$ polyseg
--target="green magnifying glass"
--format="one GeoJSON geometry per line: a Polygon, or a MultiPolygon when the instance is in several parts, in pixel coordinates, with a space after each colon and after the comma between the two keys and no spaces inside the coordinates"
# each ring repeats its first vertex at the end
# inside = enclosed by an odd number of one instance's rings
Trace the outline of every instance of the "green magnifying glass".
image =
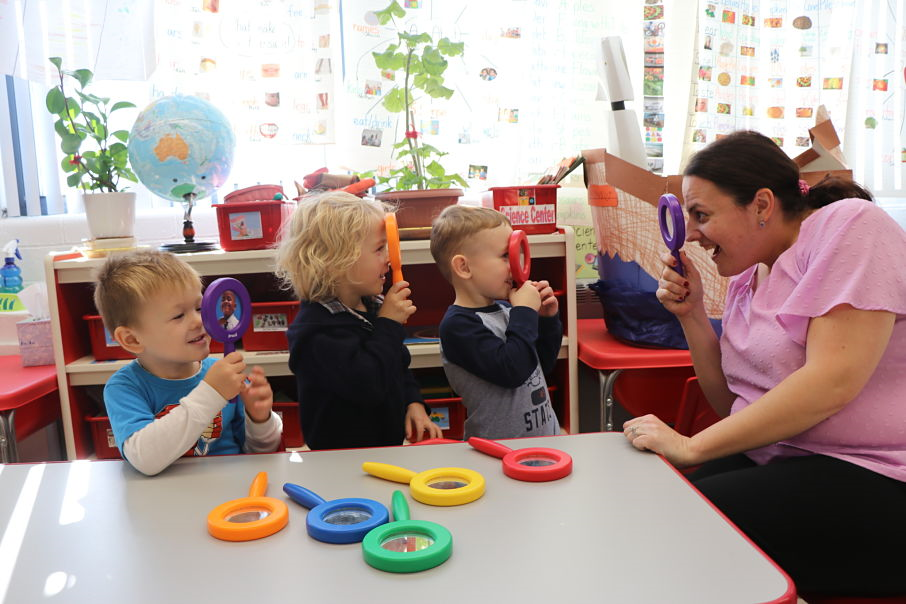
{"type": "Polygon", "coordinates": [[[403,573],[420,572],[437,566],[448,560],[452,553],[452,534],[441,525],[431,522],[411,519],[409,507],[405,497],[401,491],[397,490],[392,493],[391,509],[394,521],[377,527],[368,532],[362,542],[364,559],[370,566],[386,572],[403,573]]]}

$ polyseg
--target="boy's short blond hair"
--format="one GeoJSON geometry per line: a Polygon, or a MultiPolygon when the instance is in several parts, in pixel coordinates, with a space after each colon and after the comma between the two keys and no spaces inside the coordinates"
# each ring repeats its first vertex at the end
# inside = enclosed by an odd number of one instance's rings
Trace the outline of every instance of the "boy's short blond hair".
{"type": "Polygon", "coordinates": [[[200,293],[202,289],[201,279],[196,271],[188,264],[169,252],[147,250],[112,256],[107,259],[98,272],[94,292],[94,302],[103,320],[104,325],[111,334],[120,326],[135,326],[138,320],[138,316],[148,299],[161,291],[171,290],[181,286],[187,289],[196,289],[200,293]]]}
{"type": "Polygon", "coordinates": [[[504,225],[511,226],[509,219],[503,214],[496,210],[490,208],[459,205],[453,205],[446,207],[433,222],[430,244],[430,251],[440,272],[448,281],[452,281],[451,259],[456,255],[462,253],[464,244],[472,237],[481,231],[498,227],[504,225]]]}
{"type": "Polygon", "coordinates": [[[282,231],[276,257],[276,273],[300,300],[318,302],[325,301],[338,296],[338,287],[360,257],[362,244],[377,220],[383,220],[390,207],[376,200],[364,199],[345,192],[330,192],[301,200],[291,218],[282,231]]]}

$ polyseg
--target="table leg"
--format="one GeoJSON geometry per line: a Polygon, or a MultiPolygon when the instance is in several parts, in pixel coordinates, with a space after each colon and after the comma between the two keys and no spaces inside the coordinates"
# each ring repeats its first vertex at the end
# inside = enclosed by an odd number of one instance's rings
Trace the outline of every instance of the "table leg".
{"type": "Polygon", "coordinates": [[[11,410],[7,413],[0,412],[0,463],[14,463],[18,462],[18,453],[16,444],[14,418],[15,410],[11,410]]]}
{"type": "Polygon", "coordinates": [[[599,383],[600,417],[600,431],[609,431],[613,430],[613,406],[614,402],[613,393],[614,384],[619,375],[622,373],[622,369],[608,371],[598,370],[599,383]]]}

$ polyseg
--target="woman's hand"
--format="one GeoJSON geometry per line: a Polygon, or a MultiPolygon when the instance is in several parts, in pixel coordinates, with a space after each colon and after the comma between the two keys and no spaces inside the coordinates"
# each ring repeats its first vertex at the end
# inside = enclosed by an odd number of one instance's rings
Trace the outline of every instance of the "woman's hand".
{"type": "Polygon", "coordinates": [[[424,439],[443,438],[442,429],[435,423],[428,416],[422,403],[416,402],[409,404],[406,415],[406,439],[410,442],[418,442],[424,439]]]}
{"type": "Polygon", "coordinates": [[[691,438],[683,436],[668,426],[654,415],[649,414],[644,416],[631,419],[623,424],[624,434],[633,446],[640,450],[648,450],[663,456],[672,464],[677,467],[682,467],[699,464],[701,460],[696,459],[690,445],[691,438]]]}
{"type": "Polygon", "coordinates": [[[681,257],[685,274],[685,278],[675,271],[676,259],[668,252],[661,255],[661,260],[665,266],[658,284],[656,296],[665,308],[678,317],[683,317],[697,307],[702,306],[704,297],[701,276],[696,267],[683,251],[680,251],[681,257]]]}

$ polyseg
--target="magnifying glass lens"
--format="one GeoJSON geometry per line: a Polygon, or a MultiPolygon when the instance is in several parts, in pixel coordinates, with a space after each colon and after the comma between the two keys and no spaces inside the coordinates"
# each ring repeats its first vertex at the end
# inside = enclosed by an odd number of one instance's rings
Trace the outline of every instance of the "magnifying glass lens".
{"type": "Polygon", "coordinates": [[[267,517],[270,513],[269,510],[262,508],[245,508],[228,515],[225,519],[226,521],[236,523],[245,523],[257,521],[267,517]]]}
{"type": "Polygon", "coordinates": [[[556,460],[547,457],[539,456],[529,456],[518,461],[519,465],[530,466],[545,466],[554,465],[556,462],[556,460]]]}
{"type": "Polygon", "coordinates": [[[380,546],[384,549],[395,552],[413,552],[425,549],[434,544],[434,540],[427,535],[419,533],[405,533],[401,534],[397,533],[391,535],[381,542],[380,546]]]}
{"type": "Polygon", "coordinates": [[[369,511],[363,509],[353,508],[341,508],[331,512],[323,517],[324,521],[330,524],[337,525],[352,525],[361,523],[371,519],[372,515],[369,511]]]}
{"type": "Polygon", "coordinates": [[[445,490],[461,488],[466,486],[470,483],[464,482],[461,478],[451,477],[438,477],[427,483],[428,486],[435,489],[443,489],[445,490]]]}
{"type": "Polygon", "coordinates": [[[675,225],[673,220],[668,214],[668,218],[665,221],[665,227],[667,230],[668,234],[671,238],[675,237],[675,225]]]}

